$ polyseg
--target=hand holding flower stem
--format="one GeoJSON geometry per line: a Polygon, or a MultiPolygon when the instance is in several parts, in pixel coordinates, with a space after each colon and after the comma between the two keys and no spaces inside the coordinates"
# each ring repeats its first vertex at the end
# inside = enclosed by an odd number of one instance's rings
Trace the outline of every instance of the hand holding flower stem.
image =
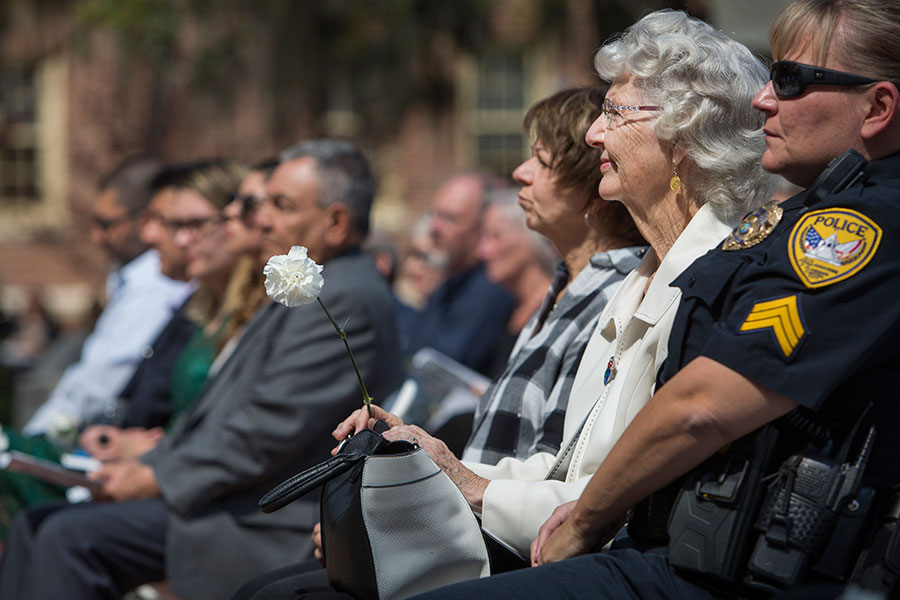
{"type": "Polygon", "coordinates": [[[368,393],[349,344],[346,332],[338,324],[329,312],[319,297],[324,281],[321,272],[323,268],[307,256],[307,248],[300,246],[293,246],[287,255],[276,255],[271,257],[264,268],[266,293],[269,297],[287,307],[297,307],[317,300],[339,336],[344,343],[361,388],[364,403],[370,416],[372,399],[368,393]]]}

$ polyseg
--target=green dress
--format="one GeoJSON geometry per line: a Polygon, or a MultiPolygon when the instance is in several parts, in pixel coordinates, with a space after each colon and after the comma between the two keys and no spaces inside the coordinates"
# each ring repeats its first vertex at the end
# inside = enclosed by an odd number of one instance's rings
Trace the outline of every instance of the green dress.
{"type": "Polygon", "coordinates": [[[205,335],[202,329],[198,329],[190,339],[174,364],[172,371],[172,391],[171,396],[172,414],[166,426],[167,431],[171,429],[180,416],[186,412],[200,394],[207,379],[208,373],[217,353],[217,342],[222,330],[221,326],[212,336],[205,335]]]}

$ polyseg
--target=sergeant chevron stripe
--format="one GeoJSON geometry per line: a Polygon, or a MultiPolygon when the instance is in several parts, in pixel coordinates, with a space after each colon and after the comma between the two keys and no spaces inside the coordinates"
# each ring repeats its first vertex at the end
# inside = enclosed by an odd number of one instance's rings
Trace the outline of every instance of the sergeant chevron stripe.
{"type": "Polygon", "coordinates": [[[771,328],[780,347],[786,358],[790,356],[806,333],[798,307],[796,295],[756,303],[738,330],[747,333],[771,328]]]}

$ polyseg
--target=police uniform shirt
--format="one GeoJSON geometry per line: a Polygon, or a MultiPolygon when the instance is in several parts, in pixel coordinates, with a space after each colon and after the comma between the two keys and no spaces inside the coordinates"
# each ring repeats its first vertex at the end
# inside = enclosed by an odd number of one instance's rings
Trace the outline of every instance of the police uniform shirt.
{"type": "Polygon", "coordinates": [[[779,205],[773,203],[744,220],[732,236],[754,245],[733,250],[715,249],[699,259],[672,283],[684,292],[670,340],[669,357],[660,374],[660,385],[698,355],[703,355],[817,413],[817,420],[835,431],[848,430],[857,419],[864,401],[873,402],[872,416],[877,429],[875,447],[867,471],[866,483],[878,487],[900,483],[900,291],[900,153],[865,165],[863,176],[850,186],[807,207],[803,204],[808,192],[803,192],[779,205]],[[779,223],[769,230],[755,228],[779,209],[784,210],[779,223]]]}

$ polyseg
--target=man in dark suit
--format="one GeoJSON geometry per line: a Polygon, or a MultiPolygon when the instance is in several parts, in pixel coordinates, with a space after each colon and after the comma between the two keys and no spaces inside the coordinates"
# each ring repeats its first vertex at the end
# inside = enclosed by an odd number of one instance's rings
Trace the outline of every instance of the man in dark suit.
{"type": "MultiPolygon", "coordinates": [[[[343,415],[360,403],[362,395],[342,343],[324,314],[313,305],[291,309],[269,303],[253,318],[237,348],[194,405],[158,447],[137,461],[106,465],[99,475],[105,481],[101,493],[114,501],[32,512],[18,522],[0,568],[0,597],[57,598],[113,598],[142,583],[166,578],[177,595],[196,599],[228,597],[247,578],[312,556],[310,532],[319,515],[316,498],[303,499],[270,516],[257,510],[258,498],[279,481],[326,458],[333,443],[330,432],[343,415]]],[[[314,140],[285,150],[267,185],[267,200],[256,217],[264,238],[264,257],[287,252],[292,244],[307,245],[310,256],[324,267],[325,284],[320,298],[346,330],[363,378],[374,396],[382,398],[403,381],[390,294],[371,261],[359,248],[366,234],[374,187],[366,159],[352,144],[333,140],[314,140]]]]}

